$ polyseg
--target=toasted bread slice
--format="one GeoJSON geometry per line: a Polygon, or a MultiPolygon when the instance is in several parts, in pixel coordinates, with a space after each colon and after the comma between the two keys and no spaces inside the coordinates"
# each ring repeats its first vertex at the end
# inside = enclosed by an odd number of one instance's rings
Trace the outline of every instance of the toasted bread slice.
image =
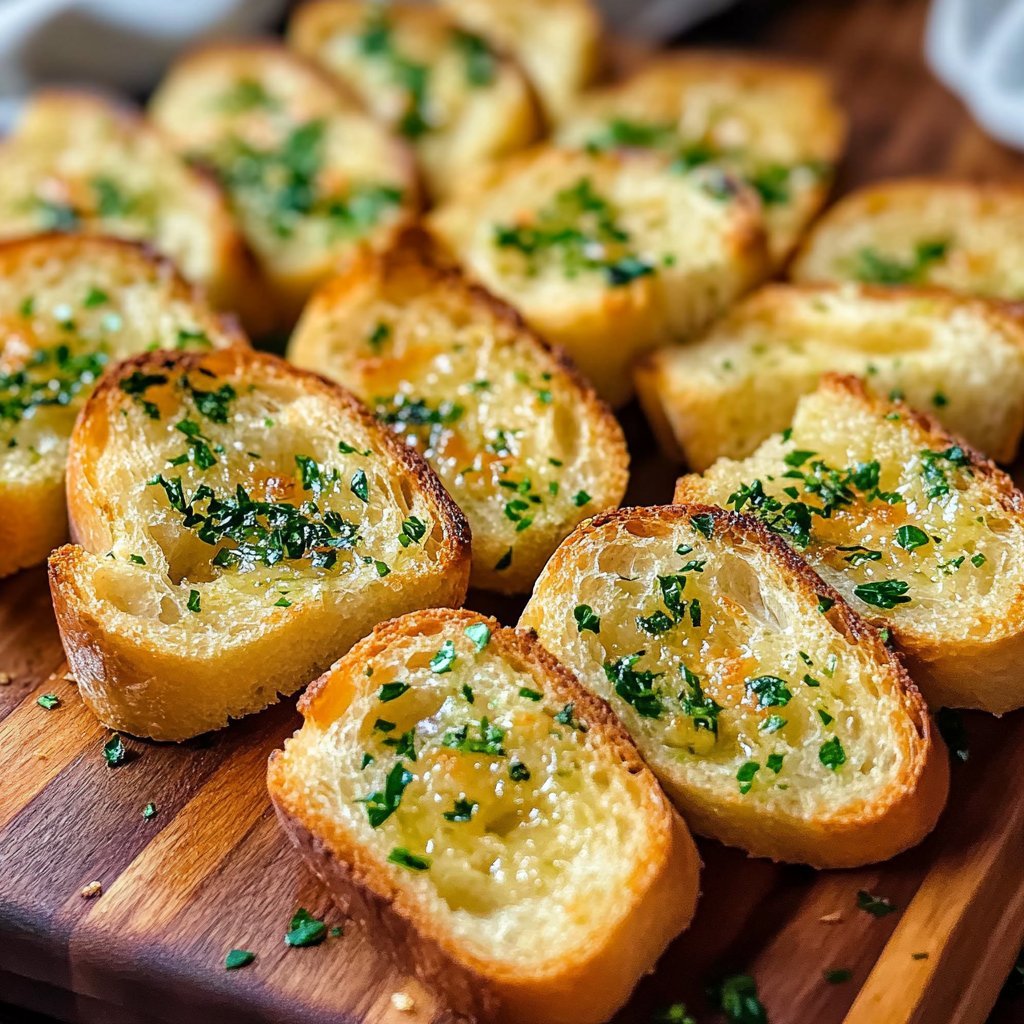
{"type": "Polygon", "coordinates": [[[818,390],[799,400],[791,430],[770,439],[745,461],[719,460],[702,476],[685,476],[676,484],[675,501],[712,503],[756,516],[784,539],[863,616],[888,629],[906,655],[914,679],[931,706],[969,707],[1000,713],[1024,706],[1024,681],[1019,670],[1024,653],[1024,498],[1008,477],[961,440],[945,432],[932,418],[869,396],[858,378],[826,376],[818,390]]]}
{"type": "Polygon", "coordinates": [[[472,585],[507,593],[528,592],[551,552],[581,519],[620,504],[628,480],[628,453],[619,423],[560,353],[551,351],[523,322],[512,309],[436,258],[426,237],[419,232],[403,235],[395,249],[384,255],[365,254],[348,272],[325,285],[310,302],[290,343],[289,358],[298,365],[326,374],[350,389],[428,460],[469,520],[473,534],[472,585]]]}
{"type": "Polygon", "coordinates": [[[315,0],[300,7],[291,20],[288,33],[289,43],[303,55],[315,59],[356,92],[371,111],[413,144],[431,195],[444,196],[463,174],[484,162],[518,150],[536,138],[541,130],[540,109],[528,80],[515,63],[492,49],[482,37],[466,29],[441,8],[411,3],[382,4],[365,0],[315,0]]]}
{"type": "Polygon", "coordinates": [[[0,145],[4,173],[0,182],[0,237],[7,238],[52,231],[95,233],[148,242],[175,261],[188,278],[203,286],[213,303],[220,308],[238,312],[251,330],[260,331],[267,325],[267,305],[257,286],[258,273],[218,183],[180,161],[167,140],[131,108],[88,93],[52,90],[37,93],[26,106],[16,129],[0,145]]]}
{"type": "Polygon", "coordinates": [[[997,304],[934,291],[874,288],[852,285],[819,288],[772,285],[759,290],[740,303],[693,344],[662,349],[641,360],[634,372],[640,401],[659,440],[671,455],[683,457],[691,469],[701,471],[721,457],[744,458],[769,436],[789,426],[799,397],[815,389],[822,373],[830,370],[864,376],[879,395],[905,396],[910,406],[934,411],[946,426],[995,459],[1008,462],[1015,455],[1024,425],[1024,328],[1016,317],[997,304]]]}
{"type": "Polygon", "coordinates": [[[540,333],[566,349],[603,397],[617,405],[627,400],[632,391],[629,368],[632,357],[659,344],[685,337],[701,328],[767,273],[768,263],[758,201],[754,195],[716,169],[704,168],[685,175],[671,170],[666,159],[656,154],[591,153],[542,147],[483,172],[430,217],[430,228],[484,286],[513,304],[540,333]]]}
{"type": "Polygon", "coordinates": [[[83,408],[72,435],[68,471],[68,505],[75,544],[59,548],[49,559],[52,596],[64,646],[84,699],[105,725],[160,740],[184,740],[264,707],[310,681],[380,620],[418,607],[462,602],[469,570],[468,525],[428,466],[343,389],[267,354],[233,348],[209,355],[154,353],[126,361],[108,373],[83,408]]]}
{"type": "Polygon", "coordinates": [[[459,22],[493,41],[500,48],[513,54],[534,83],[549,121],[555,121],[565,113],[577,94],[597,76],[602,66],[602,26],[599,14],[589,0],[518,0],[514,4],[503,0],[441,0],[441,4],[449,10],[459,22]]]}
{"type": "Polygon", "coordinates": [[[391,938],[394,950],[458,1012],[496,1024],[597,1024],[609,1018],[693,914],[698,884],[698,859],[692,839],[612,713],[530,637],[469,611],[421,611],[381,625],[329,670],[300,701],[305,723],[270,760],[268,787],[284,827],[348,913],[391,938]]]}
{"type": "Polygon", "coordinates": [[[602,515],[583,525],[551,556],[519,623],[536,630],[544,646],[577,674],[583,684],[609,701],[693,829],[756,855],[826,867],[847,867],[883,860],[917,843],[934,825],[948,794],[948,759],[934,734],[922,699],[894,654],[868,625],[782,541],[755,520],[705,505],[626,509],[602,515]]]}
{"type": "Polygon", "coordinates": [[[275,291],[283,323],[292,325],[309,293],[361,244],[386,248],[400,228],[414,217],[418,206],[416,175],[411,153],[376,122],[324,72],[281,45],[267,42],[207,46],[181,58],[169,72],[150,104],[150,114],[182,154],[213,169],[227,191],[247,237],[275,291]]]}
{"type": "Polygon", "coordinates": [[[884,285],[930,285],[978,296],[1015,301],[1024,300],[1024,187],[1018,184],[981,184],[957,181],[909,179],[874,184],[852,193],[828,210],[806,239],[790,271],[793,280],[809,282],[853,280],[884,285]]]}
{"type": "Polygon", "coordinates": [[[233,324],[216,314],[168,262],[134,243],[93,236],[47,235],[0,243],[0,445],[0,577],[40,562],[68,536],[64,483],[68,441],[76,415],[106,365],[118,359],[154,348],[218,348],[247,342],[233,324]]]}
{"type": "Polygon", "coordinates": [[[828,78],[812,67],[783,61],[725,53],[695,51],[652,60],[626,81],[582,95],[558,126],[555,138],[561,143],[598,149],[653,148],[671,155],[683,167],[712,162],[724,166],[750,184],[762,199],[773,260],[781,263],[791,252],[801,233],[826,200],[846,138],[846,119],[834,100],[828,78]]]}

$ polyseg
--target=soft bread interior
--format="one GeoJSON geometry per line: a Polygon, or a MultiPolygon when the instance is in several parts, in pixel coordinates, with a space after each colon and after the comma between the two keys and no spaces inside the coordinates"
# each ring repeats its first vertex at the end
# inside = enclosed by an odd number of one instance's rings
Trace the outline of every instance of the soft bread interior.
{"type": "Polygon", "coordinates": [[[796,65],[730,56],[700,54],[654,60],[625,82],[582,95],[556,127],[558,143],[597,149],[621,147],[655,148],[691,165],[710,162],[726,167],[749,183],[761,197],[774,258],[782,259],[794,245],[803,227],[825,199],[845,137],[844,117],[832,99],[826,79],[816,71],[796,65]]]}
{"type": "Polygon", "coordinates": [[[1015,453],[1024,421],[1024,331],[1014,317],[990,304],[937,293],[868,289],[852,285],[817,289],[776,285],[760,289],[736,307],[692,345],[663,349],[644,360],[637,370],[637,385],[645,411],[669,448],[682,451],[691,469],[702,470],[720,457],[743,458],[765,439],[789,426],[799,397],[815,388],[822,373],[829,370],[863,376],[878,395],[904,396],[911,406],[932,412],[950,429],[998,460],[1009,460],[1015,453]]]}
{"type": "Polygon", "coordinates": [[[699,169],[688,175],[671,171],[662,157],[651,154],[591,153],[542,148],[479,177],[432,216],[431,228],[487,288],[514,304],[534,327],[554,342],[564,345],[601,394],[618,403],[629,393],[627,370],[631,357],[658,344],[681,339],[702,326],[764,274],[764,255],[758,204],[748,192],[715,169],[699,169]]]}
{"type": "Polygon", "coordinates": [[[925,284],[971,294],[1015,301],[1024,298],[1024,275],[1021,225],[1024,221],[1024,190],[1012,185],[982,185],[953,181],[914,181],[879,183],[851,194],[827,213],[806,240],[791,272],[796,281],[856,280],[879,284],[925,284]]]}
{"type": "Polygon", "coordinates": [[[185,156],[213,168],[227,190],[247,236],[270,275],[283,288],[291,287],[293,304],[299,304],[305,292],[361,242],[386,246],[398,224],[408,219],[417,204],[413,167],[400,146],[322,73],[282,47],[266,44],[211,47],[184,58],[165,80],[150,106],[152,117],[185,156]]]}
{"type": "Polygon", "coordinates": [[[627,510],[594,520],[571,537],[548,563],[520,622],[537,630],[543,644],[574,670],[588,687],[611,703],[650,764],[696,828],[755,852],[823,864],[843,860],[841,833],[855,822],[865,825],[885,814],[896,793],[912,791],[919,781],[927,745],[921,704],[898,664],[873,633],[815,588],[828,589],[739,517],[693,508],[627,510]]]}
{"type": "Polygon", "coordinates": [[[290,343],[290,357],[300,365],[326,373],[354,391],[409,444],[424,454],[469,519],[474,532],[474,583],[494,589],[513,592],[529,589],[556,544],[584,517],[619,503],[625,488],[627,455],[620,429],[602,404],[502,303],[467,283],[456,271],[439,267],[424,251],[421,238],[406,236],[395,251],[382,258],[366,256],[314,298],[290,343]]]}

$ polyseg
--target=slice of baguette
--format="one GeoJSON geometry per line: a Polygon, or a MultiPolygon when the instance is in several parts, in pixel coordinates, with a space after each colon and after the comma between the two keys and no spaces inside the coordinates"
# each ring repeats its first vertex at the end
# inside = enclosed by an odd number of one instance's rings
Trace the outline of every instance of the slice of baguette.
{"type": "Polygon", "coordinates": [[[283,826],[347,912],[390,940],[391,949],[442,994],[452,1011],[497,1024],[597,1024],[610,1018],[669,943],[691,920],[697,896],[699,862],[692,838],[607,706],[589,693],[531,637],[469,611],[422,611],[380,625],[315,683],[299,703],[306,722],[269,761],[268,787],[283,826]]]}
{"type": "Polygon", "coordinates": [[[656,154],[611,152],[599,154],[542,147],[481,173],[429,219],[430,229],[485,286],[517,307],[531,325],[555,344],[564,346],[601,395],[615,405],[625,403],[632,391],[629,367],[633,357],[655,346],[693,334],[767,274],[768,261],[758,202],[753,194],[715,168],[699,168],[690,174],[671,171],[665,158],[656,154]]]}
{"type": "Polygon", "coordinates": [[[978,183],[944,180],[910,179],[877,183],[854,192],[829,209],[804,242],[790,272],[796,281],[854,280],[885,285],[903,284],[930,285],[968,294],[1013,301],[1024,300],[1024,186],[1011,183],[978,183]]]}
{"type": "Polygon", "coordinates": [[[362,243],[385,248],[403,226],[414,218],[418,205],[416,176],[411,153],[365,113],[326,73],[282,46],[267,41],[206,46],[184,56],[172,68],[149,104],[151,116],[185,157],[211,168],[226,188],[244,230],[275,293],[282,324],[291,327],[309,293],[362,243]]]}
{"type": "Polygon", "coordinates": [[[0,577],[40,562],[68,535],[64,483],[68,441],[75,417],[105,366],[120,358],[154,348],[219,348],[247,341],[232,323],[215,313],[170,263],[134,243],[84,235],[45,235],[0,243],[0,438],[0,577]]]}
{"type": "Polygon", "coordinates": [[[363,0],[317,0],[302,5],[291,18],[287,40],[300,53],[319,62],[360,96],[368,109],[413,144],[430,192],[435,198],[447,194],[461,176],[483,162],[502,157],[532,142],[541,131],[540,110],[531,86],[517,64],[491,48],[483,38],[466,29],[441,8],[412,3],[380,3],[363,0]]]}
{"type": "Polygon", "coordinates": [[[536,630],[542,643],[594,692],[608,700],[692,828],[752,854],[824,867],[846,867],[884,860],[920,841],[932,829],[946,799],[949,767],[945,749],[932,730],[924,703],[897,658],[870,627],[782,541],[755,520],[706,505],[625,509],[599,516],[577,529],[549,560],[519,623],[536,630]]]}
{"type": "Polygon", "coordinates": [[[560,143],[597,149],[624,148],[655,148],[690,166],[713,162],[729,169],[755,188],[764,204],[766,224],[774,262],[782,263],[826,198],[846,139],[846,118],[833,99],[830,82],[818,69],[796,63],[713,51],[690,51],[652,60],[626,81],[582,95],[557,127],[556,138],[560,143]]]}
{"type": "Polygon", "coordinates": [[[161,740],[181,740],[226,725],[229,719],[255,712],[306,684],[382,619],[416,608],[463,601],[469,572],[468,525],[428,466],[343,389],[267,354],[230,348],[210,355],[154,353],[123,362],[106,375],[83,408],[72,435],[68,466],[68,505],[75,544],[59,548],[49,560],[52,597],[65,650],[85,702],[108,727],[161,740]]]}
{"type": "Polygon", "coordinates": [[[257,333],[268,325],[268,306],[259,286],[255,266],[218,183],[180,161],[167,140],[132,108],[85,92],[49,90],[33,95],[14,130],[0,145],[4,173],[0,182],[0,237],[8,238],[49,231],[80,231],[149,242],[176,262],[187,277],[203,286],[215,306],[240,313],[247,328],[257,333]]]}
{"type": "Polygon", "coordinates": [[[386,255],[366,253],[346,273],[325,285],[310,302],[289,344],[289,358],[296,364],[325,374],[350,389],[410,444],[424,454],[470,522],[473,534],[472,585],[507,593],[528,592],[554,547],[585,517],[620,504],[628,480],[628,453],[619,423],[561,353],[551,351],[509,307],[436,258],[425,235],[411,231],[386,255]]]}
{"type": "Polygon", "coordinates": [[[493,41],[500,48],[512,53],[534,82],[549,122],[553,122],[563,115],[579,92],[597,76],[602,66],[602,23],[598,12],[589,0],[516,0],[515,4],[502,0],[441,0],[441,4],[450,11],[459,22],[493,41]]]}
{"type": "Polygon", "coordinates": [[[878,394],[905,395],[911,406],[934,411],[946,426],[1000,462],[1014,458],[1024,426],[1024,325],[999,304],[932,291],[875,288],[852,285],[825,287],[770,285],[740,303],[692,345],[661,349],[639,362],[635,382],[643,408],[664,449],[700,472],[720,457],[743,458],[765,439],[789,425],[799,397],[815,388],[822,373],[830,370],[864,376],[878,394]]]}
{"type": "Polygon", "coordinates": [[[676,487],[675,501],[712,503],[756,516],[784,539],[863,616],[888,629],[907,657],[912,676],[931,706],[969,707],[1000,713],[1024,706],[1024,681],[1019,668],[1024,655],[1024,498],[1008,477],[960,439],[945,432],[936,421],[907,408],[871,398],[859,379],[832,375],[798,404],[791,430],[770,439],[745,461],[719,460],[702,476],[681,477],[676,487]]]}

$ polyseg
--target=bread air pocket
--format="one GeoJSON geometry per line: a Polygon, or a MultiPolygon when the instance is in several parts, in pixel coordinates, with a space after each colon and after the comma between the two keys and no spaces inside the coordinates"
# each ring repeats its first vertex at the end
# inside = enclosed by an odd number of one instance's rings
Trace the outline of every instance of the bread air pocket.
{"type": "Polygon", "coordinates": [[[704,505],[623,509],[584,523],[551,557],[520,620],[595,693],[607,699],[693,829],[756,855],[826,867],[845,867],[883,860],[917,843],[932,828],[946,799],[949,766],[943,744],[933,734],[924,703],[897,659],[872,628],[780,540],[755,520],[704,505]]]}
{"type": "Polygon", "coordinates": [[[348,914],[387,939],[392,952],[440,993],[451,1010],[502,1024],[594,1024],[609,1019],[674,936],[690,922],[697,896],[698,860],[689,833],[605,704],[591,695],[532,638],[469,611],[435,610],[410,614],[377,627],[312,687],[299,705],[306,722],[271,759],[267,782],[283,826],[348,914]]]}
{"type": "Polygon", "coordinates": [[[121,364],[110,372],[82,410],[69,451],[68,502],[74,543],[50,556],[51,588],[62,639],[83,697],[105,725],[155,739],[180,740],[226,725],[230,719],[259,710],[312,679],[380,620],[423,605],[458,604],[464,596],[469,569],[468,526],[430,469],[343,390],[268,355],[235,350],[208,355],[152,353],[121,364]]]}

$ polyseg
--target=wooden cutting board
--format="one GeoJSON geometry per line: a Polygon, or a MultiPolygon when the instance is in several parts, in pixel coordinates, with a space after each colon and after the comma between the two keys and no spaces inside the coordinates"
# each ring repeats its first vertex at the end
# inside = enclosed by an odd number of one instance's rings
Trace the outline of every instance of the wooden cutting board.
{"type": "MultiPolygon", "coordinates": [[[[117,770],[106,767],[102,749],[107,734],[84,708],[63,663],[42,569],[0,581],[0,847],[0,1000],[84,1024],[238,1024],[441,1023],[454,1018],[380,953],[375,936],[343,921],[279,833],[264,790],[265,758],[299,722],[291,701],[202,741],[173,747],[127,740],[133,758],[117,770]],[[346,930],[315,948],[289,949],[282,941],[289,919],[299,905],[346,930]],[[224,971],[224,954],[235,946],[256,952],[255,963],[239,971],[224,971]],[[60,706],[49,711],[35,703],[42,693],[56,693],[60,706]],[[392,1000],[397,992],[412,998],[412,1010],[401,1011],[392,1000]],[[96,880],[104,892],[87,900],[80,890],[96,880]],[[147,803],[156,804],[156,817],[142,816],[147,803]]],[[[709,842],[703,844],[703,897],[694,927],[674,944],[616,1022],[646,1024],[656,1008],[683,1000],[704,1024],[720,1021],[704,1002],[703,985],[729,973],[753,973],[773,1024],[982,1024],[1024,939],[1024,714],[1000,720],[966,715],[971,758],[954,766],[952,795],[939,829],[918,849],[872,869],[824,873],[754,861],[709,842]],[[898,911],[878,919],[855,907],[859,889],[891,899],[898,911]],[[832,985],[823,976],[828,970],[849,970],[850,980],[832,985]]],[[[728,24],[758,44],[826,62],[854,122],[841,188],[886,175],[945,170],[994,176],[1021,173],[1021,161],[985,140],[954,101],[926,76],[919,57],[923,3],[831,1],[827,4],[751,4],[728,24]]],[[[677,468],[661,460],[636,410],[625,415],[635,474],[630,502],[668,501],[677,468]]],[[[519,608],[477,596],[470,604],[514,623],[519,608]]]]}

